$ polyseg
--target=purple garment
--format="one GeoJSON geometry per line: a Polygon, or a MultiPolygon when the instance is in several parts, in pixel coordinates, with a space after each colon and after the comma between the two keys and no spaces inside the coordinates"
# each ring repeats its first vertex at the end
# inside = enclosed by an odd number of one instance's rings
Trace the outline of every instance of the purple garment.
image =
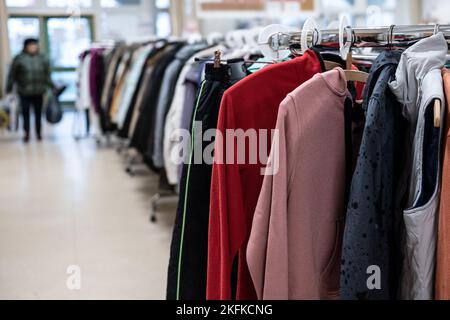
{"type": "Polygon", "coordinates": [[[91,49],[91,61],[89,73],[90,93],[94,109],[99,114],[101,104],[102,86],[102,80],[104,68],[103,59],[103,53],[104,49],[91,49]]]}
{"type": "MultiPolygon", "coordinates": [[[[185,82],[185,92],[183,110],[180,129],[191,130],[192,116],[195,104],[198,91],[200,86],[201,80],[201,76],[204,69],[204,64],[194,64],[186,75],[185,82]]],[[[180,181],[181,176],[183,167],[183,163],[178,166],[178,181],[180,181]]]]}

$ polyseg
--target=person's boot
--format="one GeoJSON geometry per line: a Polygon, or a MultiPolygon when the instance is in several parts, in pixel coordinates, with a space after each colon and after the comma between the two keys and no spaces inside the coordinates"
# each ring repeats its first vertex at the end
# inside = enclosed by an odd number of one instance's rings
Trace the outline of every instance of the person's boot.
{"type": "Polygon", "coordinates": [[[37,134],[37,139],[38,141],[42,141],[42,137],[40,133],[37,134]]]}
{"type": "Polygon", "coordinates": [[[23,139],[24,144],[25,143],[28,143],[29,141],[29,134],[26,134],[23,139]]]}

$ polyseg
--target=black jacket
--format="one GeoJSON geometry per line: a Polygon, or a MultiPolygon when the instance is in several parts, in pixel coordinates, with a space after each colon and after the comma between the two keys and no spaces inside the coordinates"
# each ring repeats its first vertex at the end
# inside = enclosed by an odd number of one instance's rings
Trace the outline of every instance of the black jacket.
{"type": "Polygon", "coordinates": [[[217,127],[218,118],[222,96],[226,90],[245,76],[243,69],[243,61],[229,62],[216,70],[211,63],[205,66],[205,77],[197,97],[191,124],[191,132],[194,145],[188,160],[184,165],[180,185],[180,196],[172,240],[168,273],[167,300],[206,300],[206,282],[207,266],[209,213],[212,164],[204,163],[190,163],[196,156],[197,150],[202,155],[210,143],[201,139],[200,133],[217,127]],[[199,127],[194,127],[195,123],[199,127]]]}
{"type": "MultiPolygon", "coordinates": [[[[135,110],[140,89],[147,84],[145,84],[143,82],[145,78],[146,68],[146,63],[142,69],[142,70],[137,83],[136,88],[129,106],[123,127],[118,130],[118,136],[125,139],[128,138],[128,135],[133,115],[135,110]]],[[[159,52],[165,48],[165,42],[160,42],[155,44],[155,46],[149,53],[146,59],[147,61],[155,56],[159,52]]]]}

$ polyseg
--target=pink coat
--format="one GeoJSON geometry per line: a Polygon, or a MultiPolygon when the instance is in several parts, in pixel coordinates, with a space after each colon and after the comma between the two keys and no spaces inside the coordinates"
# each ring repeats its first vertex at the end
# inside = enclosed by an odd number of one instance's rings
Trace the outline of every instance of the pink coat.
{"type": "Polygon", "coordinates": [[[275,139],[271,153],[271,162],[278,165],[278,171],[273,175],[266,175],[255,213],[247,254],[248,265],[259,300],[274,300],[335,299],[339,297],[340,266],[343,226],[343,217],[345,213],[345,191],[346,169],[344,108],[345,97],[351,97],[348,91],[345,75],[340,68],[322,74],[318,74],[289,94],[280,106],[276,128],[279,130],[279,145],[275,139]]]}

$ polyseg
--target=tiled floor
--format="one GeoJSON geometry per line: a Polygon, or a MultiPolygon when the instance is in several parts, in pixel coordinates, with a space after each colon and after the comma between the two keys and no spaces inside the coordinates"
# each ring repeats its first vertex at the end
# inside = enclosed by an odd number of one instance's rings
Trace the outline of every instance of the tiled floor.
{"type": "Polygon", "coordinates": [[[46,128],[46,139],[43,143],[32,142],[25,146],[17,135],[0,133],[0,299],[164,299],[165,293],[167,263],[175,208],[175,204],[165,205],[156,224],[149,223],[150,196],[157,191],[157,177],[150,174],[130,178],[124,171],[123,159],[112,148],[98,148],[92,139],[75,142],[70,133],[72,117],[67,116],[65,122],[54,129],[46,128]],[[66,282],[80,278],[81,290],[70,290],[66,282]],[[67,268],[72,265],[80,266],[81,277],[76,278],[77,274],[68,275],[67,268]]]}

